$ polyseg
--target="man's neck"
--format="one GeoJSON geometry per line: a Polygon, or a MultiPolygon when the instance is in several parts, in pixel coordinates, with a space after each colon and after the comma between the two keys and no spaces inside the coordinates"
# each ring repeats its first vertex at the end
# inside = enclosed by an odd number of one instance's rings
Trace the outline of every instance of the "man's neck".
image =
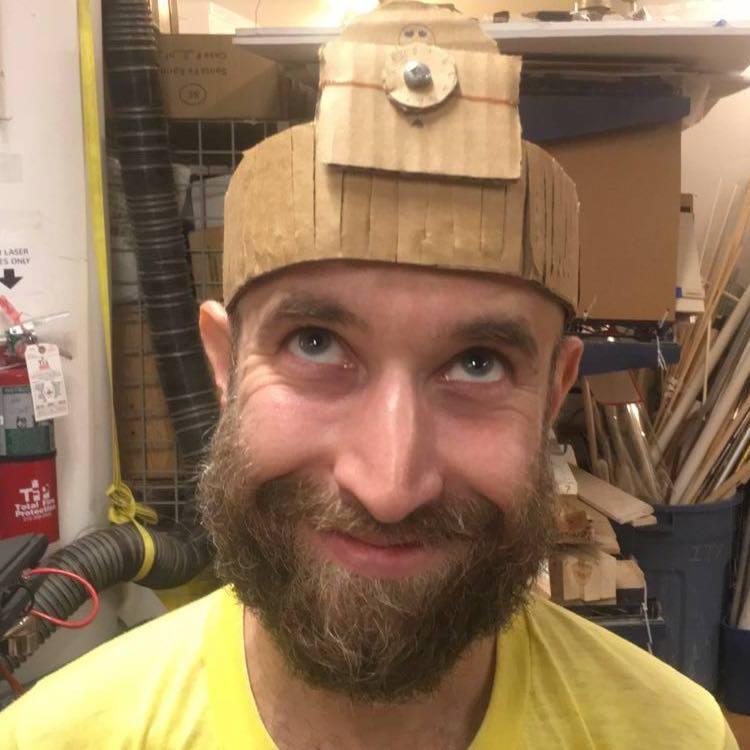
{"type": "Polygon", "coordinates": [[[253,615],[246,611],[244,623],[246,662],[256,705],[266,729],[280,750],[383,750],[466,750],[479,729],[489,702],[493,682],[495,659],[495,638],[485,639],[472,645],[434,693],[407,703],[367,705],[353,702],[340,694],[313,688],[291,674],[275,643],[253,615]]]}

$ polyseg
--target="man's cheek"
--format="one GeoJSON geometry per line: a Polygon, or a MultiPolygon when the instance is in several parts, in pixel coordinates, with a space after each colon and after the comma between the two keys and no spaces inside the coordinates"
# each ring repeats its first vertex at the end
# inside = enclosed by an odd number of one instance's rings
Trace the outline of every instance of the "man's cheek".
{"type": "Polygon", "coordinates": [[[240,432],[243,445],[253,457],[255,474],[261,482],[301,470],[313,470],[321,468],[330,462],[329,456],[332,432],[332,419],[329,408],[300,398],[291,390],[279,387],[265,389],[250,397],[243,405],[240,420],[240,432]]]}
{"type": "Polygon", "coordinates": [[[530,425],[514,423],[506,424],[501,423],[470,433],[454,434],[446,439],[442,452],[446,457],[446,464],[451,480],[458,480],[504,509],[510,506],[528,484],[540,446],[539,432],[530,425]]]}

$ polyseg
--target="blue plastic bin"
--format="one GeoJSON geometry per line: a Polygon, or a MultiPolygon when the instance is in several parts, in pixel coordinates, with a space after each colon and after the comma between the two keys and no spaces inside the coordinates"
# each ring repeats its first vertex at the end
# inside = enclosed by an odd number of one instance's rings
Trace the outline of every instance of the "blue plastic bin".
{"type": "Polygon", "coordinates": [[[750,715],[750,630],[742,630],[730,627],[725,624],[722,628],[722,656],[721,660],[722,670],[723,703],[728,710],[736,713],[750,715]]]}
{"type": "Polygon", "coordinates": [[[664,637],[654,642],[654,654],[712,692],[718,689],[720,631],[727,594],[727,583],[736,523],[742,497],[738,495],[730,499],[716,503],[680,506],[654,505],[658,524],[651,527],[616,526],[616,531],[623,554],[634,556],[645,573],[649,596],[660,600],[666,625],[664,637]]]}

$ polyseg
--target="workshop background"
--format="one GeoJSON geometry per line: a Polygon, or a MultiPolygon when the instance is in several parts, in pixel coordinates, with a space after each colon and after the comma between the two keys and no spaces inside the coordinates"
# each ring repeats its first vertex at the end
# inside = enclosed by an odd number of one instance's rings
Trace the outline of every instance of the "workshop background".
{"type": "MultiPolygon", "coordinates": [[[[138,21],[117,16],[117,0],[76,4],[75,0],[0,0],[0,417],[0,540],[17,540],[5,555],[0,541],[2,605],[11,600],[12,581],[39,547],[22,534],[45,534],[59,564],[75,567],[66,550],[79,543],[99,566],[99,614],[83,629],[39,628],[32,616],[1,621],[0,666],[26,685],[119,633],[205,592],[213,586],[191,511],[197,435],[215,419],[216,405],[196,348],[195,310],[202,299],[220,298],[223,194],[243,151],[269,135],[311,117],[315,103],[316,51],[348,17],[374,8],[377,0],[144,0],[158,28],[158,74],[168,131],[169,168],[176,208],[138,204],[129,170],[138,167],[140,135],[126,132],[128,97],[138,95],[118,71],[138,21]],[[166,311],[159,331],[149,314],[168,293],[141,264],[168,251],[182,289],[181,301],[166,311]],[[46,345],[61,354],[47,417],[30,395],[39,377],[32,355],[46,345]],[[121,552],[141,543],[133,517],[156,535],[156,569],[140,579],[143,560],[121,552]],[[138,222],[155,211],[171,229],[170,242],[149,235],[138,222]],[[21,497],[40,508],[12,514],[21,497]],[[119,467],[112,460],[112,428],[118,436],[119,467]],[[125,487],[155,515],[130,503],[125,487]],[[184,365],[170,371],[163,363],[171,357],[184,365]],[[48,488],[47,500],[33,497],[38,488],[48,488]]],[[[543,144],[579,184],[582,230],[581,308],[575,330],[586,338],[584,374],[559,423],[553,449],[560,502],[558,550],[537,583],[538,591],[642,645],[715,692],[737,714],[750,714],[750,525],[744,489],[750,474],[750,292],[750,77],[750,10],[744,0],[597,0],[456,0],[456,8],[483,21],[504,52],[525,55],[520,116],[527,139],[543,144]]],[[[77,596],[58,617],[73,620],[87,617],[86,593],[71,584],[77,596]]],[[[68,594],[36,580],[37,600],[55,607],[68,594]]],[[[10,700],[13,691],[2,685],[0,702],[10,700]]]]}

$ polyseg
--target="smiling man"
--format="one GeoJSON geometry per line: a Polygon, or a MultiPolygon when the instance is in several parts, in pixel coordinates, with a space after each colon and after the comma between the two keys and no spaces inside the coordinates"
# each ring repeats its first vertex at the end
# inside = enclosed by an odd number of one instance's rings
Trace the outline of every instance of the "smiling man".
{"type": "Polygon", "coordinates": [[[28,750],[106,748],[290,750],[606,750],[736,750],[714,698],[664,664],[591,623],[530,594],[531,583],[549,551],[554,525],[554,496],[544,439],[577,375],[582,343],[564,333],[578,299],[577,199],[574,185],[552,158],[521,139],[517,108],[520,61],[502,56],[476,23],[442,7],[391,2],[353,24],[321,54],[321,99],[316,121],[278,134],[246,153],[230,184],[225,206],[224,301],[203,304],[199,325],[224,407],[198,491],[202,517],[216,548],[216,570],[225,588],[99,648],[46,680],[0,716],[0,747],[28,750]]]}

